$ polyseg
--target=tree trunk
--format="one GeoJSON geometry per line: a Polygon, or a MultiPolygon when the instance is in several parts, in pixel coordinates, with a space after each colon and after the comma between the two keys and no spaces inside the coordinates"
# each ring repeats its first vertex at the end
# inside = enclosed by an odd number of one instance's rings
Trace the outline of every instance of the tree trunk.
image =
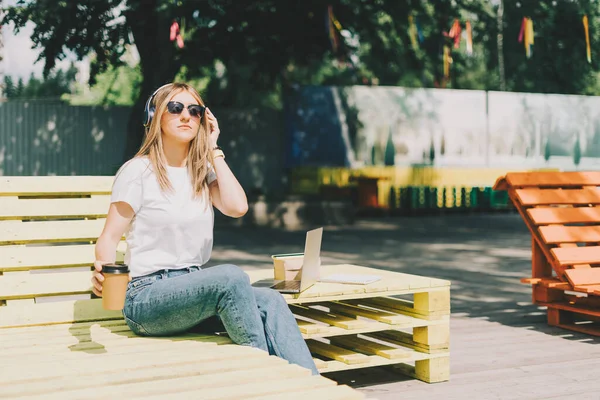
{"type": "MultiPolygon", "coordinates": [[[[443,33],[448,32],[450,25],[453,21],[452,6],[450,0],[439,1],[433,2],[434,16],[439,34],[437,54],[434,59],[435,61],[434,66],[434,78],[438,83],[439,87],[446,88],[448,82],[445,76],[443,67],[444,63],[444,46],[450,44],[450,39],[443,33]]],[[[452,77],[452,66],[450,66],[450,77],[452,77]]]]}
{"type": "Polygon", "coordinates": [[[158,87],[173,81],[181,66],[180,53],[184,49],[179,49],[169,40],[169,30],[172,20],[169,16],[169,10],[162,9],[158,11],[159,0],[138,0],[137,2],[131,1],[131,9],[126,13],[127,22],[131,30],[140,58],[140,64],[142,72],[142,81],[140,91],[129,119],[124,158],[123,162],[133,157],[140,147],[144,136],[143,117],[145,104],[148,98],[158,87]]]}
{"type": "Polygon", "coordinates": [[[504,4],[504,0],[500,0],[499,6],[497,14],[497,25],[498,33],[497,37],[498,55],[499,76],[500,90],[502,91],[506,91],[505,69],[504,64],[503,38],[503,26],[504,4]]]}

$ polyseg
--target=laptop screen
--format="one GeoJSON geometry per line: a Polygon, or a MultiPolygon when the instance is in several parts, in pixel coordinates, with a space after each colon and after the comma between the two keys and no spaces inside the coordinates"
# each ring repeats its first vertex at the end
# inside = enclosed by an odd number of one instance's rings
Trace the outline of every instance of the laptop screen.
{"type": "Polygon", "coordinates": [[[320,254],[323,229],[322,227],[307,232],[301,278],[301,287],[315,283],[320,277],[320,254]]]}

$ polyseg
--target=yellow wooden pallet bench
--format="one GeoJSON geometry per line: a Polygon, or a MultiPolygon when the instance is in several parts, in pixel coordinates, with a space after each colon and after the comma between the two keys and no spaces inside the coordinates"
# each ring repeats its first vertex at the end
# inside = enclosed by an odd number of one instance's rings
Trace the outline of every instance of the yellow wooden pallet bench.
{"type": "MultiPolygon", "coordinates": [[[[325,377],[314,377],[306,370],[260,351],[231,343],[227,336],[192,333],[168,338],[138,337],[131,332],[118,312],[103,310],[100,300],[91,295],[90,272],[94,257],[94,241],[101,232],[108,207],[113,177],[0,177],[0,365],[0,398],[49,399],[88,399],[110,396],[130,398],[196,398],[200,392],[203,399],[239,398],[360,399],[364,394],[325,377]]],[[[377,270],[384,279],[368,286],[342,285],[319,283],[299,296],[285,295],[322,373],[381,365],[397,365],[399,372],[407,373],[427,382],[437,382],[449,379],[449,281],[377,270]],[[391,297],[405,294],[411,299],[391,297]]],[[[325,266],[323,274],[337,271],[375,273],[372,269],[355,266],[325,266]]],[[[272,269],[247,272],[255,284],[272,277],[272,269]]],[[[122,241],[116,258],[122,261],[125,245],[122,241]]]]}
{"type": "Polygon", "coordinates": [[[542,171],[535,172],[510,173],[499,178],[494,186],[494,190],[507,190],[509,197],[526,224],[532,236],[532,276],[521,280],[524,283],[532,285],[532,298],[534,303],[548,307],[548,324],[572,330],[600,336],[600,285],[600,171],[586,172],[558,172],[542,171]]]}

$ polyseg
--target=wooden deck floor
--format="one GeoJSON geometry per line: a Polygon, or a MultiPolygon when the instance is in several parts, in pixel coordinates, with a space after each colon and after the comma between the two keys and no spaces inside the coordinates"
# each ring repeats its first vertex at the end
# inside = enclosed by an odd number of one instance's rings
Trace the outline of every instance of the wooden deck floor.
{"type": "MultiPolygon", "coordinates": [[[[360,389],[370,396],[381,400],[402,399],[546,399],[561,398],[600,399],[600,339],[547,326],[544,311],[531,304],[530,288],[519,283],[519,278],[528,276],[530,268],[530,237],[517,214],[427,217],[362,220],[353,226],[325,228],[322,257],[324,263],[352,262],[356,264],[452,280],[451,363],[451,381],[431,385],[403,377],[388,368],[357,370],[329,374],[328,377],[360,389]]],[[[275,230],[217,227],[212,264],[227,262],[235,263],[247,269],[270,267],[267,255],[283,252],[302,251],[303,232],[283,232],[275,230]]]]}

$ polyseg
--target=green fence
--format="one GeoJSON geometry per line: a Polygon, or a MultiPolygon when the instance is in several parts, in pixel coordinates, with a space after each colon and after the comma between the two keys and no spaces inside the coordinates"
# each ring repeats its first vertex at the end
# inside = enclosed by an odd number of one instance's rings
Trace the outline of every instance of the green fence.
{"type": "Polygon", "coordinates": [[[450,211],[482,211],[505,210],[512,210],[513,207],[506,191],[496,191],[489,187],[440,187],[418,186],[409,186],[405,187],[397,187],[391,188],[389,195],[389,209],[392,211],[412,213],[417,212],[450,211]]]}

